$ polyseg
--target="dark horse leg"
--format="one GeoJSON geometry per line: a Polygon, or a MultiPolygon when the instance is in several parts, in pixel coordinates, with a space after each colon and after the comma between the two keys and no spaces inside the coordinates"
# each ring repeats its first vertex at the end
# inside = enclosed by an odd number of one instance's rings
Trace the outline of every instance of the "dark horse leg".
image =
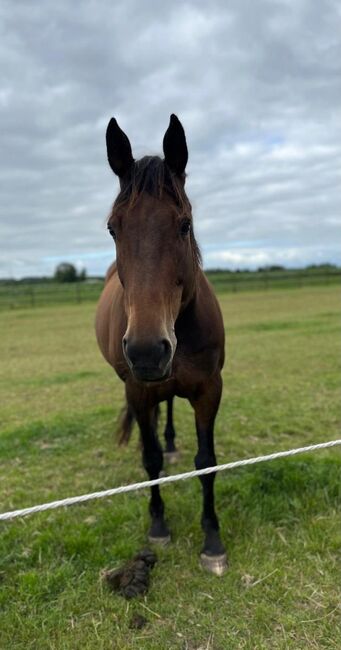
{"type": "MultiPolygon", "coordinates": [[[[216,458],[214,448],[214,422],[221,398],[222,386],[221,376],[218,374],[211,378],[209,384],[205,386],[200,395],[191,401],[195,414],[198,443],[198,452],[195,458],[196,470],[216,465],[216,458]]],[[[220,538],[219,525],[214,506],[214,485],[215,473],[200,477],[203,493],[203,509],[201,521],[205,537],[204,544],[201,553],[201,561],[203,566],[218,575],[222,575],[227,567],[227,562],[225,550],[220,538]]]]}
{"type": "Polygon", "coordinates": [[[173,405],[174,397],[172,397],[167,400],[167,417],[165,429],[164,434],[165,442],[165,446],[164,457],[170,464],[174,464],[178,458],[178,452],[175,443],[175,437],[176,435],[173,423],[173,405]]]}
{"type": "MultiPolygon", "coordinates": [[[[143,399],[138,399],[133,405],[134,413],[140,429],[142,445],[142,458],[144,467],[148,474],[150,480],[158,478],[163,467],[163,455],[162,448],[158,439],[157,432],[158,405],[150,406],[143,399]]],[[[148,536],[150,542],[154,543],[167,544],[170,540],[170,533],[164,519],[164,504],[160,494],[159,486],[153,486],[151,489],[151,497],[149,506],[149,510],[151,517],[151,525],[148,536]]]]}

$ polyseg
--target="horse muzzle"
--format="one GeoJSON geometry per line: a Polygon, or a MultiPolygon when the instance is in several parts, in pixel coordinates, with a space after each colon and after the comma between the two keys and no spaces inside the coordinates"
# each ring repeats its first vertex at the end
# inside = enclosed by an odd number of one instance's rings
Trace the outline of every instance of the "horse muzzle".
{"type": "Polygon", "coordinates": [[[170,375],[173,355],[173,349],[170,341],[165,338],[155,342],[141,342],[132,340],[124,336],[122,343],[124,356],[133,375],[136,380],[144,382],[151,382],[162,381],[168,379],[170,375]]]}

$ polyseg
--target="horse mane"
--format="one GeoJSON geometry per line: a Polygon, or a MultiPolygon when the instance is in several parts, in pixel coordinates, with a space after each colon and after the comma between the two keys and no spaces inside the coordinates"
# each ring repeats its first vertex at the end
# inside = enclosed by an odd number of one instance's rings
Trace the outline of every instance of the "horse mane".
{"type": "MultiPolygon", "coordinates": [[[[184,187],[186,174],[179,177],[172,172],[167,165],[159,156],[146,156],[135,162],[127,175],[121,180],[120,191],[113,205],[113,212],[124,204],[128,209],[133,207],[141,193],[145,192],[161,201],[166,194],[171,197],[184,215],[192,216],[192,209],[191,204],[186,194],[184,187]]],[[[200,249],[193,232],[192,227],[190,233],[193,256],[197,266],[202,266],[202,261],[200,249]]]]}

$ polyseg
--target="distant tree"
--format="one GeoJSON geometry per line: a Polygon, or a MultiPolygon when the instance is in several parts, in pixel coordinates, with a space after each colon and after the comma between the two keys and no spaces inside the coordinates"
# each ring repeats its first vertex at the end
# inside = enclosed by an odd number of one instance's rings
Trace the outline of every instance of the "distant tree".
{"type": "Polygon", "coordinates": [[[77,270],[75,266],[70,263],[64,262],[59,264],[56,268],[54,276],[55,280],[59,282],[76,282],[78,278],[77,274],[77,270]]]}
{"type": "Polygon", "coordinates": [[[323,263],[319,264],[311,264],[306,266],[306,270],[317,270],[315,269],[322,270],[327,270],[325,271],[332,270],[336,270],[338,269],[337,265],[329,263],[323,263]]]}
{"type": "Polygon", "coordinates": [[[85,281],[87,277],[86,269],[84,267],[78,274],[78,280],[81,281],[85,281]]]}

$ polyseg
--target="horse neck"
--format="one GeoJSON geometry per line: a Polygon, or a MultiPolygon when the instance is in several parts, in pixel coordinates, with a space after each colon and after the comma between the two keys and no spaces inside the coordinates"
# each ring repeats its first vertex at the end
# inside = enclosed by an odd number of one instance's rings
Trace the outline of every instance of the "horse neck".
{"type": "Polygon", "coordinates": [[[194,303],[197,295],[198,287],[200,280],[200,275],[204,275],[202,271],[198,264],[193,260],[193,269],[192,276],[185,285],[184,291],[185,295],[181,305],[180,312],[181,313],[190,305],[194,303]]]}

